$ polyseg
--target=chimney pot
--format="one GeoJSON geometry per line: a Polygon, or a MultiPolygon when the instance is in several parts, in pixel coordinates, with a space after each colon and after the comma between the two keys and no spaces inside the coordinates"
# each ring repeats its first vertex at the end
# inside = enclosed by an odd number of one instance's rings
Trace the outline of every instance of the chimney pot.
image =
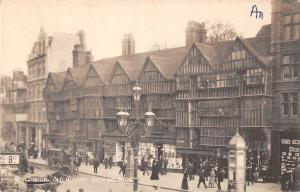
{"type": "Polygon", "coordinates": [[[186,29],[186,46],[190,46],[194,43],[205,44],[206,42],[206,35],[207,31],[205,27],[205,23],[204,22],[200,23],[195,21],[189,21],[187,26],[186,29]]]}
{"type": "Polygon", "coordinates": [[[125,56],[135,54],[135,41],[132,33],[128,33],[130,34],[124,34],[122,41],[122,56],[125,56]]]}

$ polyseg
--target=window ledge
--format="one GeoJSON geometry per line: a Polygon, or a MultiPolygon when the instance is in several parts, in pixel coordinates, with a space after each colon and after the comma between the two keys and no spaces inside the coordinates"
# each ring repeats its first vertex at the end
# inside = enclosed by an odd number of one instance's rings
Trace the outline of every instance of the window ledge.
{"type": "Polygon", "coordinates": [[[275,81],[275,83],[279,83],[292,82],[300,82],[300,79],[287,79],[283,80],[275,81]]]}

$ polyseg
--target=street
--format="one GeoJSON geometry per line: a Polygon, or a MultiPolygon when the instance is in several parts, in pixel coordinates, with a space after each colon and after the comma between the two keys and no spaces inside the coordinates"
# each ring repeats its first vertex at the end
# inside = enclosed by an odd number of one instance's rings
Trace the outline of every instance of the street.
{"type": "MultiPolygon", "coordinates": [[[[132,183],[122,177],[122,175],[118,173],[119,171],[119,167],[113,165],[112,169],[106,169],[101,164],[97,174],[93,172],[93,167],[89,165],[82,164],[79,168],[79,173],[74,177],[67,177],[66,181],[61,182],[57,189],[58,192],[66,192],[68,189],[72,192],[76,192],[80,189],[89,192],[97,191],[112,192],[128,192],[132,191],[132,183]]],[[[160,180],[156,181],[150,180],[150,176],[143,175],[139,171],[139,186],[138,190],[145,192],[155,191],[153,186],[157,186],[160,188],[158,190],[162,192],[181,191],[182,173],[169,173],[166,175],[160,176],[160,180]]],[[[247,192],[280,192],[280,185],[273,183],[254,183],[254,185],[247,186],[247,192]]],[[[53,173],[54,171],[48,168],[43,165],[38,165],[37,162],[43,162],[35,159],[30,159],[31,162],[34,161],[35,163],[30,163],[35,167],[35,174],[27,174],[26,176],[34,175],[37,176],[44,176],[53,173]]],[[[206,190],[202,184],[199,189],[197,188],[198,176],[195,176],[195,180],[189,181],[189,191],[200,191],[213,192],[217,191],[217,188],[206,188],[206,190]]],[[[222,184],[222,189],[227,189],[227,179],[222,184]]]]}

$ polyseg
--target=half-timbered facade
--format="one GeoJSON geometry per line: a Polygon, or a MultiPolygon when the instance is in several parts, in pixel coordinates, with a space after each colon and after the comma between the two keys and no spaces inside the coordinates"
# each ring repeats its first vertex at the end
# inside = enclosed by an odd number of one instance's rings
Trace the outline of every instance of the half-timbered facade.
{"type": "Polygon", "coordinates": [[[271,75],[272,71],[271,59],[267,54],[263,54],[262,51],[269,53],[270,34],[267,36],[259,36],[248,39],[237,38],[235,41],[221,42],[211,46],[200,44],[193,45],[176,74],[176,108],[177,152],[189,157],[194,156],[213,159],[227,154],[227,146],[230,139],[238,129],[245,139],[249,148],[257,155],[262,153],[266,153],[264,158],[267,158],[267,145],[270,144],[268,130],[271,126],[270,119],[271,91],[271,75]],[[256,44],[260,41],[260,45],[256,44]]]}
{"type": "MultiPolygon", "coordinates": [[[[286,15],[282,13],[279,17],[280,25],[273,20],[271,25],[264,25],[254,38],[237,38],[231,41],[218,42],[213,45],[207,45],[204,38],[194,38],[188,34],[196,34],[202,37],[206,35],[205,24],[189,23],[187,32],[188,44],[182,47],[135,54],[134,52],[117,57],[102,59],[93,63],[86,63],[69,68],[66,72],[49,74],[45,90],[45,98],[47,102],[47,115],[49,123],[49,143],[61,147],[68,147],[74,150],[84,149],[93,151],[100,160],[105,156],[113,156],[114,160],[118,161],[124,158],[125,143],[128,139],[119,128],[116,115],[119,110],[127,111],[130,115],[129,122],[135,118],[141,118],[149,108],[156,114],[154,126],[150,134],[142,138],[140,146],[140,156],[157,157],[162,155],[169,158],[171,167],[180,167],[183,162],[181,160],[195,157],[214,160],[227,155],[227,146],[230,139],[238,131],[244,138],[249,150],[249,154],[259,163],[270,160],[274,157],[279,158],[278,149],[278,135],[274,134],[274,129],[282,130],[287,127],[295,130],[299,127],[297,116],[299,110],[297,88],[298,69],[297,65],[299,52],[297,29],[299,6],[286,15]],[[137,111],[132,95],[132,88],[137,81],[142,89],[141,101],[137,111]],[[293,36],[293,39],[281,40],[293,36]]],[[[278,162],[273,164],[271,160],[271,166],[278,167],[278,162]]]]}

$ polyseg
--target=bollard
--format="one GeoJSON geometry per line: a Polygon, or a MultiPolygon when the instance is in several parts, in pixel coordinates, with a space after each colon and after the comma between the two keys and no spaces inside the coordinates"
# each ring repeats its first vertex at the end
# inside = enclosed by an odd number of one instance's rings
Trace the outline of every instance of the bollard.
{"type": "Polygon", "coordinates": [[[68,188],[67,192],[71,192],[68,188]]]}
{"type": "Polygon", "coordinates": [[[83,189],[79,189],[79,192],[84,192],[83,189]]]}

